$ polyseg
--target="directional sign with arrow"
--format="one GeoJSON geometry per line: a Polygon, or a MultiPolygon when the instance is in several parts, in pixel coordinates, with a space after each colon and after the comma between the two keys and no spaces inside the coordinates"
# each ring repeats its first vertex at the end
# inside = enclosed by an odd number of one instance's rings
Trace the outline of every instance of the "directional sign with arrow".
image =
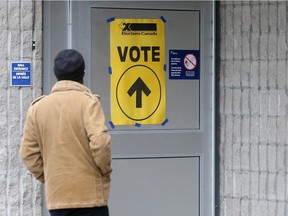
{"type": "Polygon", "coordinates": [[[165,54],[165,31],[164,29],[165,23],[162,18],[152,19],[116,19],[109,21],[110,29],[110,57],[111,63],[109,73],[111,76],[111,122],[115,125],[132,125],[139,124],[143,125],[150,124],[162,124],[166,116],[166,91],[165,82],[166,76],[165,71],[166,67],[165,54]]]}
{"type": "Polygon", "coordinates": [[[152,69],[147,66],[143,65],[134,65],[125,71],[120,78],[116,87],[116,98],[120,109],[123,113],[126,116],[130,119],[136,121],[142,121],[147,119],[151,117],[159,108],[160,104],[163,100],[162,95],[162,90],[160,81],[156,73],[152,69]]]}
{"type": "Polygon", "coordinates": [[[148,97],[150,95],[151,91],[143,81],[140,77],[139,77],[130,88],[127,93],[128,93],[130,97],[136,92],[136,108],[142,108],[142,92],[148,97]]]}

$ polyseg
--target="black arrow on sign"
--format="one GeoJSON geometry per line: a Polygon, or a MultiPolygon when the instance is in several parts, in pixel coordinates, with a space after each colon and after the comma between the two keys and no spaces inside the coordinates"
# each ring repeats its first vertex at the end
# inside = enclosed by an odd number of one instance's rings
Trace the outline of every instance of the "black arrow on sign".
{"type": "Polygon", "coordinates": [[[148,95],[152,92],[151,91],[143,81],[140,77],[139,77],[130,88],[127,93],[128,93],[130,97],[136,92],[136,108],[142,108],[142,92],[144,92],[146,96],[150,96],[148,95]]]}

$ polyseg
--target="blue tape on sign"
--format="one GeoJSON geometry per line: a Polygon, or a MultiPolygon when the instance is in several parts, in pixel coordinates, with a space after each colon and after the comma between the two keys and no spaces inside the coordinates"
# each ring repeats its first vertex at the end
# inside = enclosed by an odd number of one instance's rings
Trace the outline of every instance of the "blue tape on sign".
{"type": "Polygon", "coordinates": [[[115,126],[112,121],[109,121],[109,124],[113,130],[115,127],[115,126]]]}
{"type": "Polygon", "coordinates": [[[160,125],[165,126],[168,122],[170,120],[167,119],[165,119],[163,123],[160,125]]]}
{"type": "Polygon", "coordinates": [[[135,123],[136,128],[137,127],[141,127],[141,124],[137,123],[135,123]]]}
{"type": "Polygon", "coordinates": [[[164,71],[168,70],[167,69],[167,65],[165,63],[164,65],[164,71]]]}
{"type": "Polygon", "coordinates": [[[166,23],[166,19],[162,16],[160,17],[164,23],[166,23]]]}
{"type": "Polygon", "coordinates": [[[112,18],[107,19],[108,24],[109,23],[115,20],[115,17],[110,17],[112,18]]]}
{"type": "Polygon", "coordinates": [[[112,68],[110,67],[108,67],[108,73],[111,74],[112,74],[112,68]]]}

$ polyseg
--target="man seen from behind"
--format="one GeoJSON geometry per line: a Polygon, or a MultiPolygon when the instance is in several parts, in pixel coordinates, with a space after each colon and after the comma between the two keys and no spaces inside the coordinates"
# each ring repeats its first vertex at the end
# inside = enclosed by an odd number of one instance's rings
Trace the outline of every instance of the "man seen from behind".
{"type": "Polygon", "coordinates": [[[46,203],[51,216],[108,216],[109,214],[107,203],[109,197],[111,166],[111,149],[110,144],[111,138],[107,131],[104,114],[99,99],[97,95],[93,95],[89,89],[83,85],[83,80],[85,67],[85,63],[82,56],[78,51],[71,49],[67,49],[58,53],[54,60],[54,72],[58,81],[53,87],[50,94],[39,98],[32,102],[27,114],[23,137],[20,149],[20,156],[28,170],[34,175],[36,179],[43,183],[45,187],[46,203]]]}

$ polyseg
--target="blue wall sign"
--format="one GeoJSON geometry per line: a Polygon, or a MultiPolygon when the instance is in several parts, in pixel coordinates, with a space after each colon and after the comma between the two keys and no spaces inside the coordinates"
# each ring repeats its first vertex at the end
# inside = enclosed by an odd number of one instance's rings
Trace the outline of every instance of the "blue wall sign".
{"type": "Polygon", "coordinates": [[[31,86],[31,63],[29,62],[12,62],[11,65],[11,86],[31,86]]]}
{"type": "Polygon", "coordinates": [[[200,51],[198,50],[169,50],[169,79],[188,79],[199,80],[200,78],[200,51]]]}

